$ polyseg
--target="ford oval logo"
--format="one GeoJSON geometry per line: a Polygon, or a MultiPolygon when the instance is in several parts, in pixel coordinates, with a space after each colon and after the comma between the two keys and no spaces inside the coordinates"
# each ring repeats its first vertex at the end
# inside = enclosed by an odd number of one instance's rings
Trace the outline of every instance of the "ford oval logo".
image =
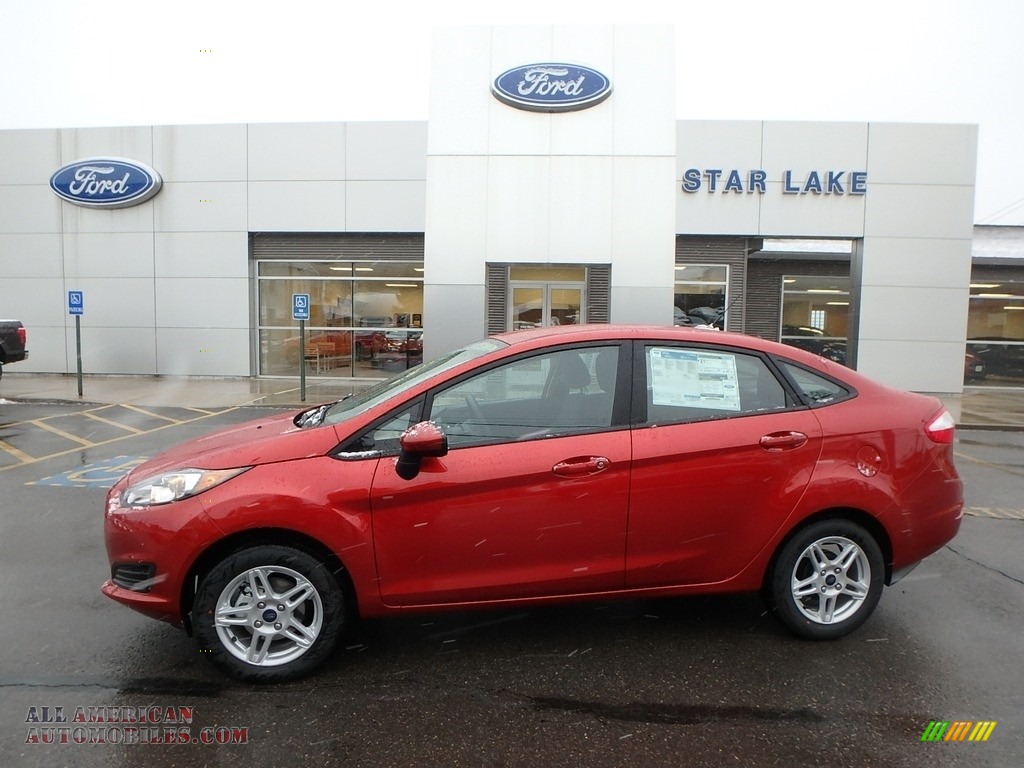
{"type": "Polygon", "coordinates": [[[513,68],[503,73],[494,80],[492,91],[496,98],[506,104],[524,110],[552,112],[579,110],[593,106],[605,100],[611,94],[611,82],[607,77],[595,70],[582,66],[559,63],[539,63],[513,68]]]}
{"type": "Polygon", "coordinates": [[[162,185],[162,180],[158,173],[150,167],[130,160],[115,158],[87,158],[67,165],[59,169],[50,179],[50,187],[62,199],[80,206],[103,208],[127,207],[142,203],[158,193],[162,185]]]}

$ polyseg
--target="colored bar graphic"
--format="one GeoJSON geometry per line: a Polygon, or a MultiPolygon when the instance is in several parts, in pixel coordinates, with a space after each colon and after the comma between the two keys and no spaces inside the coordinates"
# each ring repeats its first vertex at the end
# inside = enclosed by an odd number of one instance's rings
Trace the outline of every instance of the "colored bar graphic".
{"type": "Polygon", "coordinates": [[[980,721],[971,733],[969,740],[982,742],[988,740],[997,723],[996,721],[980,721]]]}
{"type": "Polygon", "coordinates": [[[973,724],[971,721],[954,721],[950,727],[945,737],[944,741],[963,741],[966,736],[969,729],[973,724]]]}
{"type": "Polygon", "coordinates": [[[930,721],[921,737],[921,742],[961,742],[965,741],[978,742],[988,741],[998,721],[930,721]]]}

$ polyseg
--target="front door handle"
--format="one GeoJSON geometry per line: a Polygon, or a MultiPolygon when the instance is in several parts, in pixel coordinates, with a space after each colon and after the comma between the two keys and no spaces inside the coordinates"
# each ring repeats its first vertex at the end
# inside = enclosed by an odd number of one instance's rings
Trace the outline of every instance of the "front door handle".
{"type": "Polygon", "coordinates": [[[577,477],[596,474],[605,470],[610,465],[610,461],[605,457],[597,456],[588,456],[568,459],[555,464],[551,470],[555,474],[564,477],[577,477]]]}
{"type": "Polygon", "coordinates": [[[760,438],[759,443],[762,448],[769,451],[776,451],[789,450],[801,447],[807,442],[808,438],[806,434],[794,431],[786,431],[784,432],[771,433],[760,438]]]}

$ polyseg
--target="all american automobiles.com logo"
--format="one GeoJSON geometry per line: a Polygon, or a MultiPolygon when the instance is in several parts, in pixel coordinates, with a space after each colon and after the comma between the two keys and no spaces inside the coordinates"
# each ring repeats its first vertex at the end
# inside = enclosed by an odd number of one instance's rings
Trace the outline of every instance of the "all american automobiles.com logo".
{"type": "Polygon", "coordinates": [[[249,743],[249,728],[245,726],[198,726],[194,724],[195,711],[193,706],[80,706],[73,708],[46,705],[28,707],[25,721],[28,726],[24,743],[30,745],[55,745],[215,744],[220,745],[245,744],[249,743]]]}

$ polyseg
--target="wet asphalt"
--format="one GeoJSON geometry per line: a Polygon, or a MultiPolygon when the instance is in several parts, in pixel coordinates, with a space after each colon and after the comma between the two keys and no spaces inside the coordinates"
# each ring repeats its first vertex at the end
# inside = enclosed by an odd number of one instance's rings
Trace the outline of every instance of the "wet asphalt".
{"type": "Polygon", "coordinates": [[[851,637],[832,643],[803,642],[786,633],[753,596],[613,602],[528,610],[428,615],[361,622],[323,670],[306,680],[278,686],[249,686],[231,681],[207,664],[184,633],[116,605],[98,592],[108,574],[102,534],[104,486],[134,461],[223,425],[277,411],[264,408],[210,409],[3,403],[0,412],[0,766],[177,766],[318,764],[352,766],[1019,766],[1024,759],[1024,433],[962,430],[956,449],[969,509],[958,538],[886,591],[872,619],[851,637]],[[192,720],[135,726],[139,740],[188,742],[121,744],[129,728],[93,729],[88,737],[109,743],[86,744],[71,722],[78,707],[104,707],[107,714],[186,708],[192,720]],[[920,741],[930,721],[996,721],[986,743],[920,741]]]}

